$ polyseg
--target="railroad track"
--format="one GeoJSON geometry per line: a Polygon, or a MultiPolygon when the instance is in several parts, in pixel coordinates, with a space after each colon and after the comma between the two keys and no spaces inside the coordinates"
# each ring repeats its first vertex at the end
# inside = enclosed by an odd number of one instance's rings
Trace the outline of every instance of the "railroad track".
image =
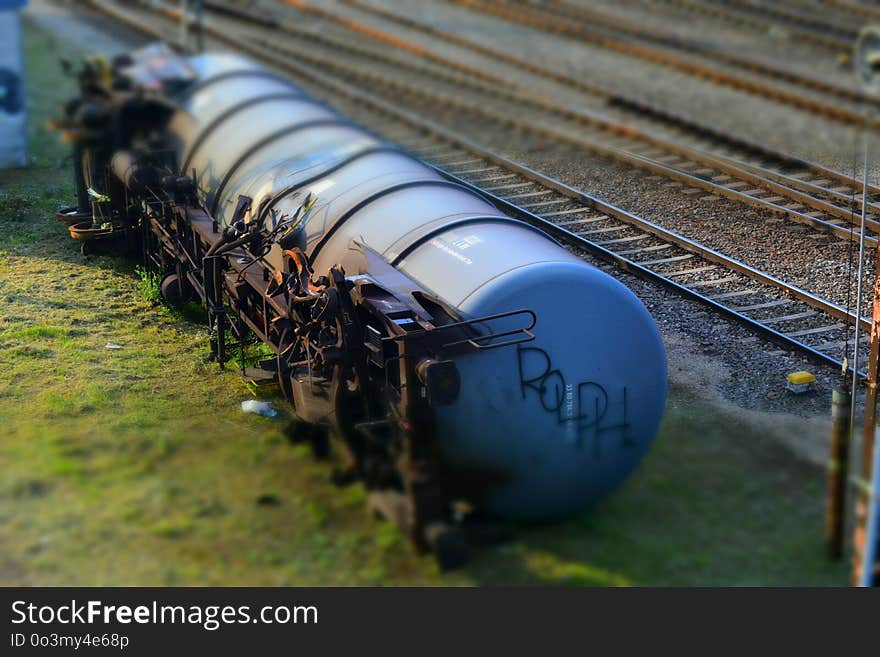
{"type": "MultiPolygon", "coordinates": [[[[440,29],[434,26],[358,0],[339,0],[354,9],[439,40],[567,86],[589,95],[604,98],[607,105],[629,122],[643,123],[670,132],[672,137],[685,137],[692,145],[708,152],[720,153],[720,149],[727,150],[740,165],[764,170],[771,178],[775,177],[792,187],[822,194],[823,179],[828,179],[838,188],[836,198],[844,202],[848,196],[860,201],[861,183],[851,176],[750,139],[671,111],[635,96],[574,77],[482,43],[440,29]]],[[[422,56],[428,55],[450,67],[458,67],[460,63],[450,58],[434,55],[421,46],[408,48],[401,38],[322,8],[297,0],[283,0],[287,4],[316,15],[377,40],[422,56]]],[[[880,199],[880,187],[869,185],[869,203],[877,204],[880,199]]],[[[267,20],[271,25],[284,27],[283,21],[267,20]]],[[[209,1],[220,6],[229,4],[209,1]]],[[[497,81],[499,76],[488,76],[497,81]]]]}
{"type": "MultiPolygon", "coordinates": [[[[851,178],[782,153],[773,160],[736,159],[728,151],[733,143],[745,148],[734,136],[722,133],[694,142],[692,136],[681,135],[678,142],[654,132],[637,130],[629,121],[611,120],[607,116],[589,112],[580,105],[566,105],[510,84],[506,79],[483,72],[480,81],[412,66],[411,58],[392,57],[385,50],[367,49],[354,45],[351,40],[325,35],[261,17],[257,23],[279,29],[304,41],[303,47],[293,52],[293,43],[288,43],[291,54],[332,70],[355,81],[366,80],[377,85],[392,85],[402,93],[417,95],[462,111],[476,111],[484,117],[538,133],[562,143],[589,150],[672,180],[674,184],[688,187],[687,193],[702,191],[762,209],[821,231],[814,236],[830,233],[843,240],[854,238],[852,224],[856,218],[855,200],[858,194],[851,178]],[[431,80],[406,80],[377,70],[376,64],[433,75],[431,80]],[[508,103],[524,104],[524,109],[513,120],[508,103]],[[466,87],[478,95],[468,100],[457,98],[466,87]],[[342,52],[357,60],[353,65],[343,63],[342,52]],[[447,84],[446,92],[438,91],[438,78],[447,84]],[[712,154],[700,147],[724,151],[712,154]],[[325,54],[320,51],[320,46],[329,48],[325,54]]],[[[868,229],[875,233],[880,229],[877,204],[869,195],[868,229]]],[[[237,17],[247,19],[250,14],[227,3],[212,1],[207,6],[234,12],[237,17]]],[[[327,18],[328,11],[297,3],[289,3],[327,18]]],[[[402,44],[401,38],[385,34],[384,41],[402,44]]],[[[376,37],[378,30],[370,27],[366,35],[376,37]]],[[[452,69],[456,67],[454,61],[445,59],[445,63],[452,69]]],[[[867,242],[873,246],[877,239],[871,236],[867,242]]],[[[405,44],[412,51],[419,47],[414,44],[405,44]]],[[[341,23],[351,28],[349,20],[341,23]]]]}
{"type": "MultiPolygon", "coordinates": [[[[688,187],[687,193],[705,191],[712,197],[723,197],[755,207],[817,230],[844,240],[855,238],[852,225],[857,219],[856,199],[860,197],[852,178],[786,154],[775,154],[764,148],[764,158],[749,157],[747,144],[726,133],[703,131],[698,139],[691,134],[679,134],[677,140],[657,132],[637,129],[630,120],[621,120],[584,109],[582,104],[565,104],[482,71],[479,79],[462,74],[454,60],[434,55],[430,67],[415,65],[409,56],[391,56],[386,49],[370,49],[356,45],[351,39],[320,34],[263,16],[256,21],[260,26],[281,30],[301,41],[298,49],[289,39],[286,46],[291,55],[331,69],[350,80],[368,80],[377,85],[394,86],[400,93],[416,96],[463,111],[473,111],[486,118],[606,156],[688,187]],[[523,110],[512,115],[509,103],[524,105],[523,110]],[[433,64],[443,62],[450,70],[438,70],[433,64]],[[417,77],[406,78],[398,74],[407,70],[417,77]],[[740,149],[739,154],[730,154],[731,145],[740,149]]],[[[360,26],[364,34],[415,52],[420,47],[372,27],[360,26]]],[[[251,14],[225,2],[211,0],[206,5],[252,23],[251,14]]],[[[869,196],[868,230],[876,234],[880,228],[880,206],[869,196]]],[[[300,2],[288,3],[329,19],[332,13],[300,2]]],[[[339,21],[344,27],[354,27],[348,19],[339,21]]],[[[868,243],[875,246],[877,237],[869,237],[868,243]]],[[[678,120],[677,127],[685,127],[684,121],[678,120]]]]}
{"type": "Polygon", "coordinates": [[[862,20],[866,19],[871,20],[876,20],[880,19],[880,6],[874,5],[872,6],[861,3],[856,0],[819,0],[814,6],[819,10],[833,8],[862,20]]]}
{"type": "MultiPolygon", "coordinates": [[[[686,73],[690,75],[766,98],[847,125],[864,126],[866,121],[863,107],[878,106],[879,101],[850,86],[748,56],[724,51],[691,39],[685,40],[670,34],[661,36],[635,23],[615,19],[615,27],[605,27],[600,18],[580,20],[540,10],[524,2],[511,3],[494,0],[449,0],[449,2],[527,26],[603,47],[686,73]],[[663,46],[657,42],[662,37],[663,46]],[[780,86],[780,81],[790,86],[780,86]]],[[[880,129],[880,119],[872,122],[874,130],[880,129]]]]}
{"type": "MultiPolygon", "coordinates": [[[[803,41],[820,46],[838,54],[850,55],[853,43],[859,30],[850,22],[842,21],[819,20],[793,8],[776,4],[743,2],[739,0],[654,0],[658,2],[677,5],[702,14],[717,17],[726,21],[758,28],[763,31],[780,30],[803,41]]],[[[810,9],[820,9],[815,5],[810,9]]]]}
{"type": "MultiPolygon", "coordinates": [[[[321,92],[321,96],[344,100],[373,115],[372,127],[448,176],[486,195],[503,210],[542,228],[579,254],[620,268],[696,300],[786,346],[804,352],[819,361],[841,366],[836,354],[846,342],[854,315],[844,308],[646,220],[615,207],[577,189],[498,154],[388,100],[292,56],[287,40],[267,40],[264,33],[232,21],[211,18],[205,22],[206,35],[255,57],[321,92]]],[[[124,9],[103,0],[90,0],[91,7],[157,39],[167,34],[167,25],[156,25],[157,18],[180,18],[175,8],[164,6],[158,10],[124,9]]],[[[871,321],[859,317],[860,329],[867,330],[871,321]]]]}
{"type": "MultiPolygon", "coordinates": [[[[594,133],[589,144],[585,139],[578,144],[684,184],[735,200],[749,203],[847,239],[854,213],[860,212],[861,185],[845,174],[667,111],[662,108],[531,63],[509,54],[355,0],[342,1],[359,10],[512,65],[557,82],[571,85],[586,93],[604,98],[616,110],[617,120],[585,112],[579,103],[577,111],[510,84],[505,78],[480,71],[483,79],[482,90],[498,95],[504,85],[512,90],[504,96],[509,100],[532,103],[561,117],[604,130],[613,139],[601,141],[594,133]],[[654,131],[639,131],[633,124],[647,122],[654,131]],[[499,86],[495,90],[485,85],[493,82],[499,86]]],[[[458,61],[429,52],[423,47],[368,25],[298,0],[286,0],[287,4],[340,25],[370,38],[420,56],[431,55],[431,59],[453,69],[462,69],[458,61]]],[[[877,186],[869,186],[869,229],[876,233],[880,194],[877,186]]],[[[261,18],[261,23],[301,36],[303,32],[284,20],[261,18]]],[[[227,3],[209,0],[209,5],[248,20],[250,14],[227,3]]],[[[362,57],[388,60],[386,52],[360,51],[362,57]]],[[[397,60],[400,67],[410,64],[397,60]]]]}
{"type": "Polygon", "coordinates": [[[828,15],[818,17],[804,9],[817,9],[816,5],[799,3],[799,7],[793,7],[777,0],[762,0],[758,3],[751,0],[701,0],[723,6],[733,8],[734,10],[768,19],[785,28],[796,28],[832,36],[844,42],[851,42],[858,36],[858,27],[851,21],[847,21],[828,15]]]}

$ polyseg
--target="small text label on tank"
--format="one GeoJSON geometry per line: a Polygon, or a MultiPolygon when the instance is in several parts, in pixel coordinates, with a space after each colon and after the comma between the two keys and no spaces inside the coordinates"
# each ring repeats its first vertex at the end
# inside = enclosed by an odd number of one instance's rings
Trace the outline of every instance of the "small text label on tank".
{"type": "Polygon", "coordinates": [[[523,399],[527,399],[530,391],[537,395],[543,410],[555,415],[559,424],[566,426],[566,441],[578,449],[583,449],[588,442],[592,442],[594,458],[601,458],[601,437],[608,432],[620,432],[620,447],[632,447],[634,443],[629,431],[627,388],[623,387],[620,395],[613,401],[604,386],[595,381],[583,381],[575,384],[566,382],[561,370],[554,368],[550,356],[542,348],[517,346],[517,357],[521,394],[523,399]],[[618,422],[612,417],[616,413],[618,422]]]}
{"type": "Polygon", "coordinates": [[[473,264],[473,260],[463,255],[439,239],[431,239],[430,245],[450,255],[465,264],[469,265],[473,264]]]}
{"type": "Polygon", "coordinates": [[[470,235],[465,237],[455,240],[451,242],[454,246],[461,250],[465,250],[483,241],[478,236],[474,235],[470,235]]]}

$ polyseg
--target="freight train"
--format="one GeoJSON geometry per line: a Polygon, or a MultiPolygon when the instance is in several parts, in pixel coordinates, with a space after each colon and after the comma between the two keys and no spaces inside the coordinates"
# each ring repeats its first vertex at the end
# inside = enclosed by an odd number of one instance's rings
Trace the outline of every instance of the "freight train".
{"type": "Polygon", "coordinates": [[[162,295],[171,306],[196,300],[206,307],[213,356],[223,364],[233,345],[259,339],[274,353],[259,368],[278,382],[298,419],[292,435],[310,442],[318,455],[334,457],[338,484],[361,481],[375,510],[394,520],[419,549],[434,551],[445,568],[462,562],[481,518],[551,519],[578,511],[610,492],[635,468],[655,437],[665,404],[667,380],[665,353],[657,327],[642,302],[622,283],[570,253],[537,227],[504,214],[483,194],[448,177],[312,98],[301,87],[246,58],[221,52],[184,57],[158,43],[110,61],[89,58],[77,68],[80,96],[66,103],[56,125],[73,147],[77,205],[58,214],[85,249],[137,253],[161,279],[162,295]]]}

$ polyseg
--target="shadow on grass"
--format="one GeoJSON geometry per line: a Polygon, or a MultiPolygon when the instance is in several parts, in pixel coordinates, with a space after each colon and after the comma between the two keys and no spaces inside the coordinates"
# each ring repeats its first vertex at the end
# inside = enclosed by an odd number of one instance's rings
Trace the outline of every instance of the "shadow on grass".
{"type": "Polygon", "coordinates": [[[615,493],[591,509],[562,523],[516,528],[516,542],[481,553],[467,572],[481,584],[620,585],[845,585],[847,568],[844,563],[831,563],[824,557],[824,471],[797,459],[790,451],[731,416],[719,414],[717,408],[694,401],[687,390],[673,390],[664,423],[655,445],[635,474],[615,493]]]}

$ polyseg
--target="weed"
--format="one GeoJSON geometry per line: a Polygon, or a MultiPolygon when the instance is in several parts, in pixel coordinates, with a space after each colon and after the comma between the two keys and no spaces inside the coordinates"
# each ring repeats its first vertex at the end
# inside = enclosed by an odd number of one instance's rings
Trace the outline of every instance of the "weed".
{"type": "Polygon", "coordinates": [[[264,343],[257,340],[253,334],[246,335],[241,342],[237,341],[231,331],[227,331],[226,336],[226,343],[228,346],[228,352],[232,360],[242,369],[258,365],[261,362],[269,358],[275,358],[275,353],[264,343]]]}
{"type": "Polygon", "coordinates": [[[158,273],[150,271],[140,265],[134,269],[139,279],[138,284],[138,289],[143,299],[154,306],[164,305],[164,301],[161,292],[161,277],[158,273]]]}

